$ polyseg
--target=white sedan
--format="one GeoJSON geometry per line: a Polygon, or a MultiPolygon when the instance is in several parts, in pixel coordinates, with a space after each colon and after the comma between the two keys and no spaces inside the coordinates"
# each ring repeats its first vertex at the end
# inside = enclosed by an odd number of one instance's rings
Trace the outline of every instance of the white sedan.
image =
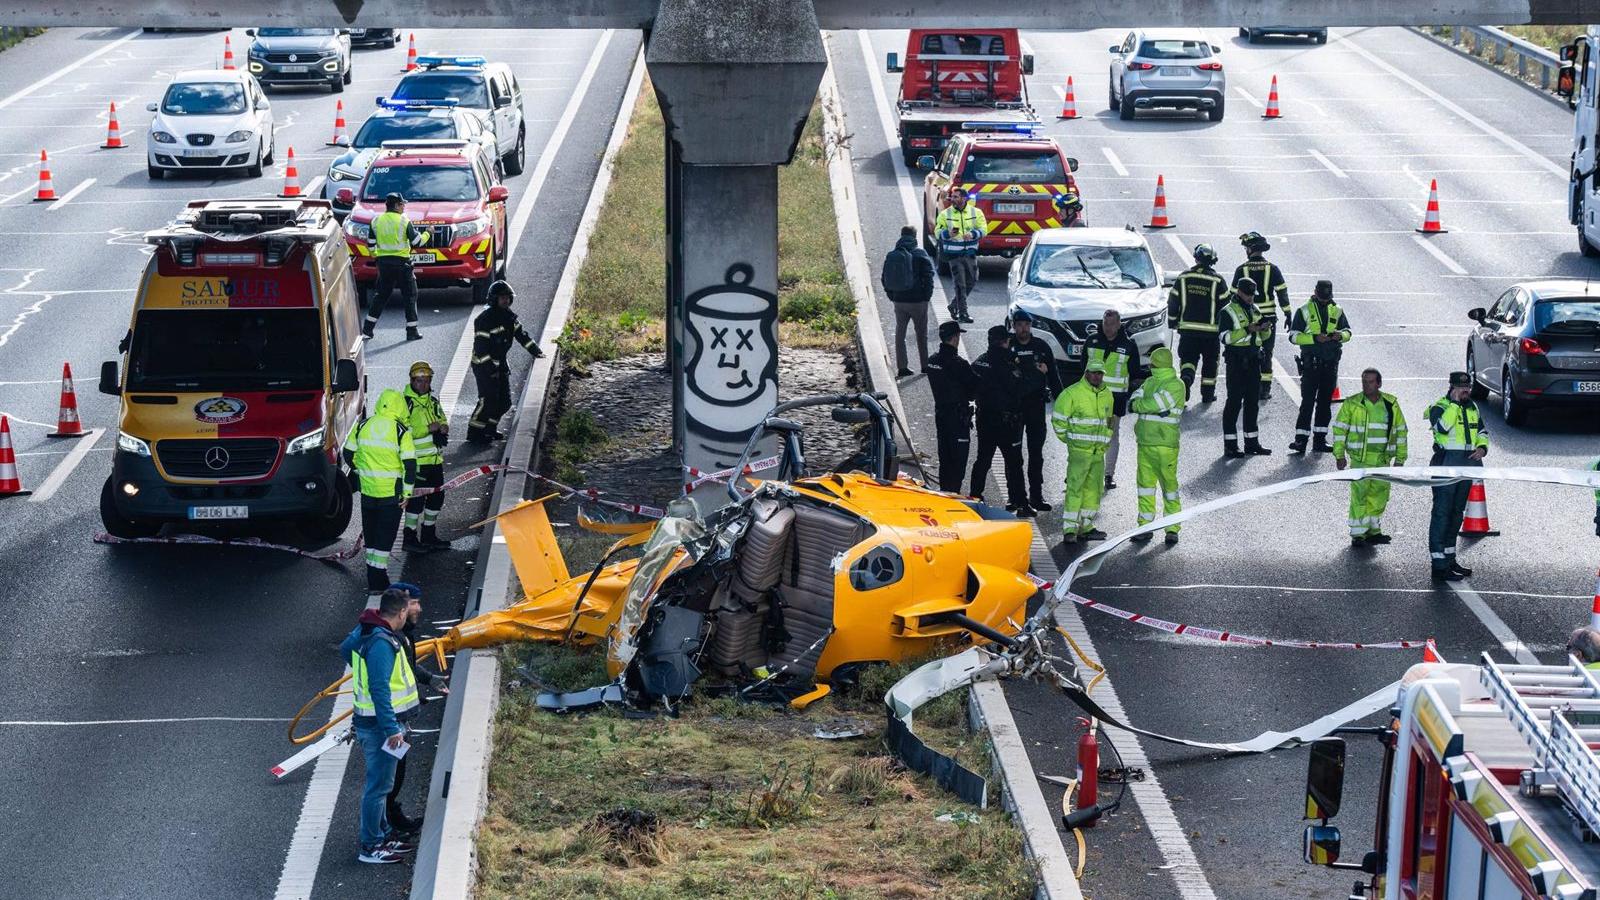
{"type": "Polygon", "coordinates": [[[147,167],[150,178],[161,179],[167,171],[244,169],[251,178],[261,176],[264,166],[272,164],[274,155],[274,122],[271,106],[254,77],[243,71],[197,70],[178,73],[169,85],[160,103],[150,103],[146,109],[155,114],[147,138],[147,167]]]}
{"type": "Polygon", "coordinates": [[[1168,341],[1166,288],[1143,235],[1125,228],[1077,227],[1041,229],[1033,234],[1024,252],[1012,264],[1009,276],[1007,325],[1013,312],[1026,311],[1034,318],[1034,334],[1043,337],[1069,374],[1083,366],[1085,341],[1099,332],[1103,313],[1110,308],[1119,311],[1124,329],[1139,347],[1141,359],[1147,364],[1152,351],[1168,341]]]}

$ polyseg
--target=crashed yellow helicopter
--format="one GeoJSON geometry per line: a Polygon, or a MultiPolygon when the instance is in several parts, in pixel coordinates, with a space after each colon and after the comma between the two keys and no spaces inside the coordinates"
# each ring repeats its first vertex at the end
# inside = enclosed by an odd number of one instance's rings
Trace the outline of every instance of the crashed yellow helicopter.
{"type": "MultiPolygon", "coordinates": [[[[611,683],[574,694],[544,694],[540,705],[562,711],[618,702],[641,706],[680,699],[708,672],[739,685],[747,696],[788,699],[796,707],[813,701],[866,665],[925,657],[979,641],[1009,642],[1038,588],[1029,577],[1030,524],[981,502],[928,489],[896,472],[892,417],[882,404],[883,394],[855,393],[802,398],[776,406],[751,438],[735,470],[743,472],[758,447],[780,446],[774,478],[763,480],[733,478],[728,487],[732,502],[702,517],[687,497],[673,502],[665,517],[614,543],[591,572],[571,577],[541,499],[523,503],[499,517],[500,525],[527,598],[515,605],[462,622],[437,638],[418,643],[418,656],[433,654],[442,666],[445,653],[522,641],[605,642],[611,683]],[[802,426],[786,415],[800,408],[828,406],[835,421],[867,425],[868,441],[856,471],[807,475],[802,426]],[[641,548],[636,558],[611,561],[633,548],[641,548]]],[[[307,703],[295,721],[342,686],[338,681],[307,703]]],[[[314,732],[291,738],[296,744],[314,740],[334,722],[314,732]]]]}

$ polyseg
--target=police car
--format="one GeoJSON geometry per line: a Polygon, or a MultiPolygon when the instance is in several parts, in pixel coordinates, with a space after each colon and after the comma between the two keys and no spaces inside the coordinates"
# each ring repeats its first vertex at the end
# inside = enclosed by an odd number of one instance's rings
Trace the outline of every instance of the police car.
{"type": "Polygon", "coordinates": [[[346,149],[331,162],[323,187],[324,197],[332,202],[335,215],[342,217],[350,211],[350,206],[341,205],[337,198],[340,189],[353,186],[360,181],[385,142],[425,139],[459,139],[481,144],[491,157],[497,157],[494,135],[487,129],[478,113],[460,108],[455,100],[413,101],[380,98],[380,109],[369,116],[352,138],[341,135],[335,143],[346,149]]]}
{"type": "Polygon", "coordinates": [[[391,99],[410,101],[455,100],[459,108],[477,112],[494,136],[505,175],[514,176],[523,172],[525,160],[525,126],[522,91],[511,68],[506,63],[490,62],[481,56],[454,56],[427,55],[417,57],[419,69],[404,76],[395,88],[391,99]]]}

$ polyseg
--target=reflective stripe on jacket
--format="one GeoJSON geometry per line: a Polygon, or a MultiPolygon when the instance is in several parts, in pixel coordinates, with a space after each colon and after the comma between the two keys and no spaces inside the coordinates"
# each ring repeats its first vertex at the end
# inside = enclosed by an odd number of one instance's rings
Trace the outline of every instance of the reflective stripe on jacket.
{"type": "Polygon", "coordinates": [[[1433,436],[1433,445],[1436,450],[1470,452],[1475,449],[1488,447],[1487,432],[1483,429],[1481,416],[1476,403],[1469,399],[1459,403],[1451,400],[1447,396],[1435,401],[1428,409],[1428,416],[1433,436]]]}
{"type": "MultiPolygon", "coordinates": [[[[413,241],[413,231],[408,221],[402,214],[395,212],[384,212],[374,218],[371,224],[374,246],[374,255],[378,257],[393,256],[409,258],[413,241]]],[[[415,235],[419,247],[427,242],[426,233],[415,235]]]]}
{"type": "Polygon", "coordinates": [[[958,210],[952,205],[942,210],[936,218],[935,233],[939,238],[941,251],[947,255],[974,255],[978,252],[980,239],[987,233],[988,228],[985,214],[970,200],[964,210],[958,210]]]}
{"type": "Polygon", "coordinates": [[[1185,407],[1186,397],[1185,387],[1174,368],[1168,367],[1152,367],[1151,374],[1130,397],[1129,408],[1135,415],[1134,434],[1139,445],[1178,448],[1180,440],[1180,420],[1185,407]]]}
{"type": "Polygon", "coordinates": [[[1223,300],[1228,292],[1226,282],[1212,270],[1197,266],[1180,274],[1170,289],[1168,296],[1168,325],[1180,331],[1218,332],[1217,322],[1223,300]]]}
{"type": "Polygon", "coordinates": [[[1056,435],[1072,449],[1106,451],[1111,435],[1109,420],[1113,413],[1114,405],[1112,392],[1103,385],[1096,390],[1086,379],[1081,379],[1064,390],[1056,399],[1052,412],[1052,424],[1056,435]]]}
{"type": "Polygon", "coordinates": [[[375,629],[358,648],[352,651],[350,659],[354,716],[378,717],[378,709],[372,693],[366,654],[375,642],[383,641],[393,649],[393,662],[387,682],[388,703],[394,716],[399,717],[420,705],[420,697],[415,676],[406,653],[396,637],[384,630],[375,629]]]}
{"type": "Polygon", "coordinates": [[[430,424],[446,422],[441,405],[433,393],[418,395],[408,384],[404,391],[408,415],[407,425],[411,435],[418,464],[443,464],[442,451],[436,446],[434,433],[428,429],[430,424]]]}
{"type": "Polygon", "coordinates": [[[1331,427],[1334,458],[1344,459],[1348,450],[1350,460],[1359,465],[1387,465],[1392,458],[1394,465],[1404,465],[1408,456],[1408,429],[1403,413],[1395,396],[1381,391],[1378,401],[1369,401],[1363,393],[1344,399],[1331,427]]]}
{"type": "Polygon", "coordinates": [[[1329,303],[1324,310],[1315,300],[1311,300],[1297,310],[1291,324],[1290,335],[1293,343],[1302,348],[1302,358],[1308,360],[1326,360],[1337,361],[1342,355],[1342,346],[1351,340],[1352,332],[1342,309],[1335,303],[1329,303]],[[1316,335],[1335,335],[1339,339],[1334,342],[1317,343],[1314,339],[1316,335]]]}
{"type": "Polygon", "coordinates": [[[1256,284],[1257,290],[1255,305],[1264,317],[1275,319],[1280,308],[1286,316],[1290,310],[1289,292],[1286,279],[1279,267],[1264,259],[1248,260],[1237,267],[1233,279],[1233,286],[1237,287],[1242,279],[1248,277],[1256,284]]]}
{"type": "Polygon", "coordinates": [[[1249,327],[1261,321],[1262,317],[1256,305],[1243,303],[1238,295],[1233,295],[1223,310],[1221,320],[1222,342],[1229,347],[1260,348],[1262,337],[1260,333],[1249,331],[1249,327]]]}

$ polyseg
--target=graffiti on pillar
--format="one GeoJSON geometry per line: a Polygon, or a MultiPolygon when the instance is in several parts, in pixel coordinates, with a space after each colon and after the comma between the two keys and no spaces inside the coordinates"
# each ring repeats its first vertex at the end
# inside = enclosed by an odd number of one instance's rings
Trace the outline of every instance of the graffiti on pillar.
{"type": "Polygon", "coordinates": [[[704,468],[702,463],[731,464],[742,450],[752,430],[778,402],[777,296],[752,286],[753,268],[740,262],[727,268],[725,283],[698,289],[686,299],[684,309],[684,335],[690,346],[689,362],[684,371],[683,407],[686,463],[704,468]]]}

